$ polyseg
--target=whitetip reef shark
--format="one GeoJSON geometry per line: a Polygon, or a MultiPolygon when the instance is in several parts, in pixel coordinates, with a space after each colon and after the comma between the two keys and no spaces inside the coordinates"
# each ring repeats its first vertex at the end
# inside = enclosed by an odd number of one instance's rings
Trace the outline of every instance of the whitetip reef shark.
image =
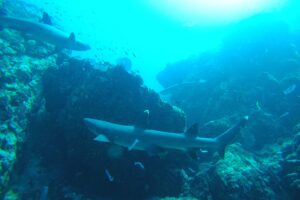
{"type": "Polygon", "coordinates": [[[202,148],[212,148],[216,149],[219,153],[221,157],[225,157],[224,156],[225,147],[233,141],[239,133],[241,128],[245,126],[245,125],[248,120],[248,116],[245,116],[236,124],[218,136],[214,138],[206,138],[197,136],[198,132],[198,126],[199,125],[195,124],[189,129],[185,132],[181,133],[159,131],[157,130],[143,129],[139,127],[126,125],[122,125],[100,120],[89,118],[84,118],[84,122],[90,131],[96,135],[94,140],[100,142],[111,142],[118,145],[128,148],[128,150],[143,150],[152,153],[154,149],[156,153],[157,150],[170,149],[180,150],[189,152],[193,152],[202,148]]]}
{"type": "Polygon", "coordinates": [[[23,33],[28,34],[33,36],[33,38],[42,41],[55,45],[57,50],[62,49],[66,49],[78,51],[82,51],[89,50],[90,46],[80,41],[76,40],[74,32],[69,35],[53,26],[51,26],[51,22],[48,14],[44,13],[41,21],[45,23],[31,21],[29,20],[19,18],[4,16],[0,16],[0,29],[5,28],[14,29],[23,33]]]}

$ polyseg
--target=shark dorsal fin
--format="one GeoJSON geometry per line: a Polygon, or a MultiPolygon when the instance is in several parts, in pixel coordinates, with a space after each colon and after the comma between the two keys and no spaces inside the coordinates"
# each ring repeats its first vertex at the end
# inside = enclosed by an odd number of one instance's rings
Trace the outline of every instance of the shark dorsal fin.
{"type": "Polygon", "coordinates": [[[43,16],[42,17],[41,22],[48,25],[53,25],[52,22],[52,21],[48,13],[47,12],[43,12],[43,16]]]}
{"type": "Polygon", "coordinates": [[[198,128],[199,130],[198,126],[199,127],[198,123],[195,123],[188,129],[187,130],[185,133],[186,136],[191,137],[196,137],[198,134],[198,128]]]}
{"type": "Polygon", "coordinates": [[[72,32],[69,37],[68,39],[71,44],[75,43],[76,39],[75,36],[76,35],[72,32]]]}

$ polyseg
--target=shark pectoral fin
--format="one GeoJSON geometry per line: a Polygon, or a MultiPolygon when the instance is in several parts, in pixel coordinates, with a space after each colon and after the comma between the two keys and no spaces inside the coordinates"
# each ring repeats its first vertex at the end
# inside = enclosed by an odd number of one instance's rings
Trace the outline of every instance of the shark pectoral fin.
{"type": "Polygon", "coordinates": [[[41,20],[39,21],[41,22],[48,25],[53,25],[52,22],[52,21],[49,14],[47,12],[43,12],[43,15],[41,20]]]}
{"type": "Polygon", "coordinates": [[[95,141],[102,142],[112,142],[104,135],[100,134],[95,138],[94,139],[95,141]]]}
{"type": "Polygon", "coordinates": [[[185,133],[186,136],[191,137],[196,137],[198,134],[198,130],[199,128],[198,123],[196,123],[192,125],[185,133]]]}

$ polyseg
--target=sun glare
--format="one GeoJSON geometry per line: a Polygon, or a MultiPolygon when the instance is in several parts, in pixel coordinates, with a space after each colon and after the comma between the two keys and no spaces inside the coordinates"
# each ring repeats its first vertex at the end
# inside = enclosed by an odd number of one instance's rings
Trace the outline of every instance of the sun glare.
{"type": "Polygon", "coordinates": [[[233,22],[258,13],[272,10],[277,7],[281,6],[281,4],[286,0],[152,0],[151,3],[159,9],[171,16],[186,23],[191,23],[195,25],[221,23],[228,23],[233,22]]]}

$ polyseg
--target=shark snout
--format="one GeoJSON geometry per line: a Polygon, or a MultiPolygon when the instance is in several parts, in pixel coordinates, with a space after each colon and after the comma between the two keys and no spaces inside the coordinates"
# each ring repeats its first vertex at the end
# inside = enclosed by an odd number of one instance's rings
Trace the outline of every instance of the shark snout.
{"type": "Polygon", "coordinates": [[[94,121],[93,123],[94,119],[88,118],[84,118],[83,121],[86,126],[90,129],[93,129],[95,127],[95,123],[94,121]]]}
{"type": "Polygon", "coordinates": [[[91,132],[96,135],[98,135],[97,130],[95,119],[88,118],[84,118],[83,121],[86,126],[90,132],[91,132]]]}

